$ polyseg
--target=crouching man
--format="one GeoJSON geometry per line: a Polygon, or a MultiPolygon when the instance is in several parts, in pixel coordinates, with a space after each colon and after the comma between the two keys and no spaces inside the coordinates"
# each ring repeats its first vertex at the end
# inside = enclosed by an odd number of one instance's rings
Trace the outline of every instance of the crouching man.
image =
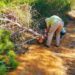
{"type": "Polygon", "coordinates": [[[59,46],[60,45],[60,41],[62,36],[60,36],[65,34],[64,25],[64,23],[62,19],[59,17],[55,15],[54,15],[50,17],[45,19],[45,20],[47,27],[48,33],[47,31],[48,35],[47,33],[47,39],[46,44],[49,48],[51,45],[51,44],[54,34],[57,34],[55,35],[56,37],[56,46],[59,46]]]}

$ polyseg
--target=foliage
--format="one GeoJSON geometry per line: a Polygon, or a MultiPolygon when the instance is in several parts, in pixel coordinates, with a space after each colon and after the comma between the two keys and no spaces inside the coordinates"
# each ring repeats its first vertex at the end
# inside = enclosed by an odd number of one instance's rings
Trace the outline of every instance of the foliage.
{"type": "Polygon", "coordinates": [[[70,0],[71,2],[71,9],[74,10],[75,10],[75,0],[70,0]]]}
{"type": "Polygon", "coordinates": [[[16,55],[12,49],[11,51],[9,51],[7,55],[10,57],[14,57],[15,59],[16,55]]]}
{"type": "Polygon", "coordinates": [[[2,1],[0,1],[0,8],[5,7],[6,6],[4,2],[2,1]]]}
{"type": "Polygon", "coordinates": [[[14,46],[12,42],[11,43],[9,36],[10,38],[10,32],[9,32],[5,30],[0,29],[0,54],[3,54],[5,52],[9,51],[9,50],[14,48],[14,46]]]}
{"type": "Polygon", "coordinates": [[[18,5],[27,4],[25,3],[30,4],[32,3],[36,0],[14,0],[13,3],[17,5],[18,3],[18,5]]]}
{"type": "Polygon", "coordinates": [[[65,15],[70,9],[70,1],[68,0],[35,0],[37,1],[33,2],[34,6],[33,4],[33,10],[35,8],[39,13],[38,17],[39,15],[39,19],[41,17],[48,17],[52,15],[58,15],[64,19],[65,15]]]}
{"type": "MultiPolygon", "coordinates": [[[[26,6],[23,6],[23,9],[23,11],[22,8],[20,10],[20,6],[24,5],[27,4],[31,5],[33,10],[32,10],[32,12],[36,10],[37,10],[37,13],[32,14],[33,15],[33,19],[34,18],[38,19],[42,17],[48,17],[52,15],[57,15],[61,17],[61,19],[62,17],[64,21],[67,19],[65,15],[70,9],[71,2],[70,4],[70,1],[72,0],[0,0],[0,8],[4,8],[4,9],[7,8],[12,10],[16,10],[12,12],[15,12],[17,15],[16,16],[18,20],[19,23],[20,21],[20,24],[25,25],[25,26],[32,23],[31,17],[32,17],[31,15],[30,16],[31,12],[30,13],[31,10],[29,8],[28,9],[24,9],[25,8],[27,8],[26,6]],[[29,15],[27,15],[28,13],[29,15]],[[13,8],[14,7],[16,8],[13,8]],[[36,14],[38,15],[35,15],[36,14]]],[[[1,9],[0,11],[4,10],[2,9],[1,9]]],[[[4,11],[7,12],[7,10],[4,11]]]]}
{"type": "Polygon", "coordinates": [[[10,39],[10,32],[6,30],[0,29],[0,75],[6,75],[6,73],[9,69],[9,67],[13,69],[15,69],[18,65],[18,63],[16,59],[16,55],[13,50],[14,50],[14,45],[10,39]]]}
{"type": "Polygon", "coordinates": [[[0,75],[6,75],[7,69],[5,65],[4,64],[0,64],[0,75]]]}
{"type": "Polygon", "coordinates": [[[17,60],[13,59],[15,58],[11,56],[9,58],[9,64],[8,62],[9,66],[11,66],[12,69],[16,69],[16,67],[17,67],[19,63],[18,64],[17,60]]]}
{"type": "Polygon", "coordinates": [[[10,14],[12,14],[13,17],[15,17],[15,21],[16,21],[22,25],[27,26],[29,26],[31,23],[32,22],[31,17],[32,17],[30,11],[31,11],[31,7],[27,4],[21,5],[16,4],[13,0],[13,2],[6,4],[5,3],[5,7],[0,6],[2,7],[0,11],[0,14],[4,14],[8,16],[10,14]],[[10,6],[10,7],[9,8],[9,6],[10,6]],[[15,10],[15,11],[14,12],[14,10],[15,10]]]}
{"type": "Polygon", "coordinates": [[[8,55],[9,60],[8,65],[11,66],[12,69],[15,69],[17,67],[19,63],[18,63],[16,59],[15,61],[16,53],[15,55],[14,51],[10,51],[9,50],[8,55]]]}

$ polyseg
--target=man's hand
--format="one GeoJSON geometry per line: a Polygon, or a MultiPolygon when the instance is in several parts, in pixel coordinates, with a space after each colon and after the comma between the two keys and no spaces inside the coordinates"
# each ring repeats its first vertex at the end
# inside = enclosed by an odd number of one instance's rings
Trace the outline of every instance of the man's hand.
{"type": "Polygon", "coordinates": [[[39,43],[43,43],[45,38],[43,37],[45,36],[40,36],[36,38],[39,43]]]}

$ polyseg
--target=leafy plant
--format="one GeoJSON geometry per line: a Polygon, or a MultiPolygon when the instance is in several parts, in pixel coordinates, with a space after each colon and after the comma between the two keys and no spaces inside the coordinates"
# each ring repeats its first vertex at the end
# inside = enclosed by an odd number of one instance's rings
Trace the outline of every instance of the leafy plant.
{"type": "Polygon", "coordinates": [[[0,75],[6,75],[7,73],[7,69],[5,65],[6,64],[1,64],[0,67],[0,75]]]}
{"type": "Polygon", "coordinates": [[[15,48],[14,47],[13,43],[10,41],[10,32],[5,30],[0,29],[0,54],[2,54],[10,50],[11,49],[15,48]]]}
{"type": "Polygon", "coordinates": [[[13,69],[15,69],[17,67],[19,63],[17,62],[15,58],[16,58],[16,53],[15,55],[14,51],[9,51],[7,55],[8,55],[9,60],[8,65],[13,69]]]}
{"type": "Polygon", "coordinates": [[[15,69],[18,65],[18,61],[16,59],[16,55],[13,49],[14,49],[14,45],[10,39],[10,32],[6,30],[0,29],[0,75],[6,75],[7,71],[9,71],[11,67],[13,69],[15,69]],[[9,68],[9,67],[10,67],[10,68],[9,68]]]}
{"type": "Polygon", "coordinates": [[[2,1],[7,4],[12,2],[14,0],[0,0],[1,1],[2,1]]]}
{"type": "Polygon", "coordinates": [[[10,56],[9,59],[9,64],[8,64],[12,69],[16,69],[16,68],[18,65],[19,63],[15,60],[17,59],[13,59],[15,58],[10,56]]]}
{"type": "Polygon", "coordinates": [[[2,1],[0,1],[0,8],[2,8],[6,6],[4,2],[2,1]]]}

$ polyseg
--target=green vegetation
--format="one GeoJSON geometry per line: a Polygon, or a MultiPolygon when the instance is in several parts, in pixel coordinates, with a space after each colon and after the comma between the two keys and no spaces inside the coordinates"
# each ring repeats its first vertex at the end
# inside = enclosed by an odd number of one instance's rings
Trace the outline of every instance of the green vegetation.
{"type": "Polygon", "coordinates": [[[9,50],[14,48],[13,44],[10,40],[9,38],[10,36],[10,32],[9,32],[5,30],[2,30],[1,28],[0,33],[0,54],[4,54],[4,53],[9,51],[9,50]]]}
{"type": "Polygon", "coordinates": [[[16,18],[17,16],[18,22],[22,25],[28,26],[26,25],[30,24],[30,26],[33,19],[39,20],[37,19],[40,19],[42,17],[50,17],[52,15],[59,15],[65,22],[67,20],[66,13],[70,10],[71,6],[71,0],[0,0],[0,8],[1,8],[0,12],[3,13],[9,11],[10,12],[12,10],[16,10],[11,12],[15,12],[16,14],[16,18]],[[27,6],[27,4],[31,6],[32,8],[32,12],[30,8],[29,10],[29,6],[27,9],[23,9],[27,7],[26,4],[27,6]],[[27,15],[28,12],[30,15],[27,15]],[[23,6],[21,9],[22,4],[23,6]],[[8,7],[9,10],[7,10],[8,7]],[[35,12],[36,10],[37,12],[38,13],[35,12]],[[30,13],[31,12],[33,13],[30,13]],[[31,18],[32,16],[32,19],[31,18]]]}
{"type": "Polygon", "coordinates": [[[36,0],[33,6],[33,10],[35,8],[38,12],[38,14],[39,12],[38,17],[35,16],[35,18],[45,17],[50,17],[52,15],[56,15],[60,16],[65,22],[66,17],[67,16],[65,16],[68,11],[70,10],[70,6],[71,4],[69,0],[36,0]]]}
{"type": "Polygon", "coordinates": [[[15,69],[18,65],[19,63],[15,60],[16,54],[15,55],[14,51],[10,51],[9,50],[8,55],[9,60],[8,65],[11,66],[12,69],[15,69]]]}
{"type": "Polygon", "coordinates": [[[7,69],[5,65],[0,64],[0,75],[6,75],[7,69]]]}
{"type": "Polygon", "coordinates": [[[75,0],[71,0],[71,9],[74,10],[75,10],[75,0]]]}
{"type": "MultiPolygon", "coordinates": [[[[64,21],[67,21],[66,13],[70,10],[75,8],[75,0],[0,0],[0,15],[6,15],[3,17],[12,17],[11,20],[14,18],[11,16],[15,16],[14,17],[19,24],[26,26],[33,25],[33,24],[37,25],[37,22],[40,18],[49,17],[52,15],[57,15],[61,17],[64,21]],[[10,16],[8,15],[11,14],[10,16]]],[[[13,52],[14,48],[14,45],[10,39],[10,34],[11,34],[10,32],[6,30],[0,29],[0,75],[6,75],[9,70],[11,69],[15,69],[18,65],[19,64],[16,60],[16,55],[14,51],[13,52]]],[[[0,16],[0,18],[4,18],[2,17],[0,16]]],[[[4,23],[0,21],[2,24],[4,23]]]]}
{"type": "Polygon", "coordinates": [[[9,69],[14,69],[18,66],[18,62],[16,60],[16,55],[13,50],[14,50],[14,44],[11,42],[10,37],[10,32],[6,30],[0,29],[0,75],[6,75],[7,73],[7,71],[11,70],[9,69]]]}

